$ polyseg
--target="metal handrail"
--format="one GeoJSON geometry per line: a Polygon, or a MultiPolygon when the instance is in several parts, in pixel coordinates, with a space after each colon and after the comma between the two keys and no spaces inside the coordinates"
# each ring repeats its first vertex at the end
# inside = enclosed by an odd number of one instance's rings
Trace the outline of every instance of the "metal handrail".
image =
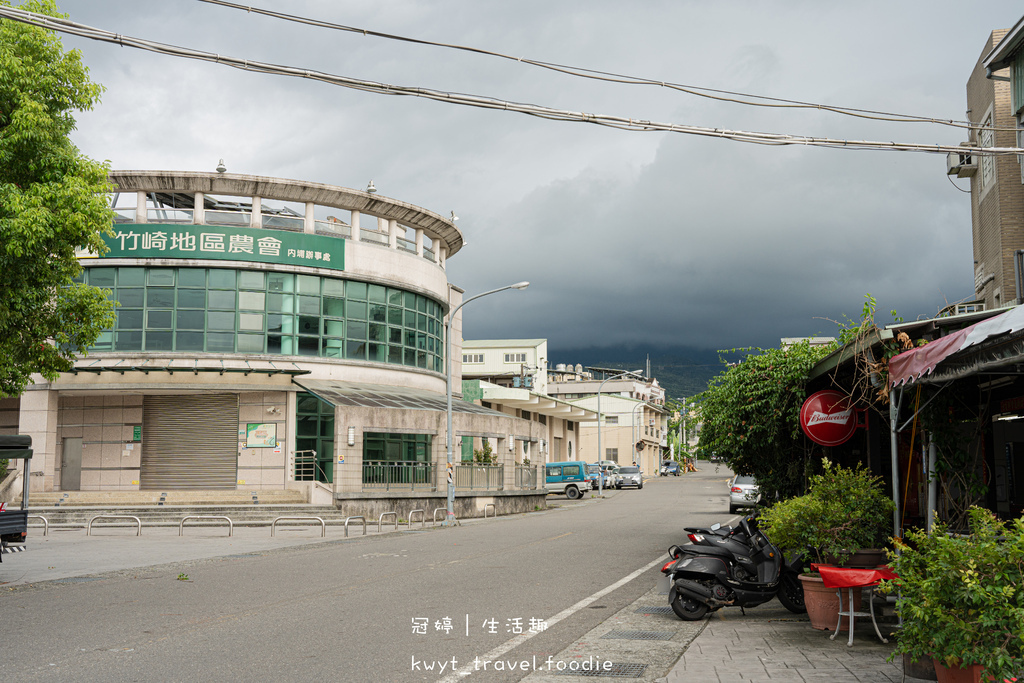
{"type": "Polygon", "coordinates": [[[487,509],[490,508],[492,509],[492,518],[496,517],[496,507],[494,503],[488,503],[484,505],[483,516],[485,520],[487,517],[487,509]]]}
{"type": "Polygon", "coordinates": [[[86,527],[87,536],[91,535],[91,530],[93,522],[98,519],[134,519],[138,526],[137,536],[141,536],[141,531],[142,525],[140,520],[138,517],[129,515],[97,515],[90,519],[86,527]]]}
{"type": "Polygon", "coordinates": [[[381,514],[378,520],[378,534],[381,530],[382,521],[385,516],[394,516],[395,520],[394,522],[395,526],[395,530],[397,531],[399,526],[398,521],[397,512],[393,511],[382,513],[381,514]]]}
{"type": "Polygon", "coordinates": [[[316,521],[320,523],[322,527],[322,537],[326,537],[326,523],[322,518],[314,516],[282,516],[284,517],[279,517],[273,520],[271,527],[271,537],[275,535],[276,524],[280,521],[284,520],[295,521],[316,521]]]}
{"type": "Polygon", "coordinates": [[[432,515],[433,519],[433,524],[437,524],[437,513],[440,512],[447,513],[447,507],[442,507],[440,508],[435,508],[432,515]]]}
{"type": "Polygon", "coordinates": [[[32,516],[27,516],[26,521],[29,519],[38,519],[43,521],[44,529],[43,536],[47,536],[48,532],[49,526],[48,520],[42,516],[34,515],[32,516]]]}
{"type": "Polygon", "coordinates": [[[179,525],[179,536],[183,536],[184,521],[191,519],[216,520],[225,520],[228,522],[229,530],[229,537],[233,535],[233,522],[228,516],[215,516],[193,515],[183,517],[179,525]]]}
{"type": "Polygon", "coordinates": [[[346,518],[344,527],[345,533],[345,537],[348,537],[348,525],[351,520],[361,520],[363,525],[363,533],[362,535],[366,536],[367,530],[366,521],[364,517],[360,516],[351,516],[346,518]]]}
{"type": "Polygon", "coordinates": [[[410,531],[412,529],[413,519],[413,515],[418,512],[421,513],[421,528],[425,528],[425,509],[414,509],[409,512],[409,518],[408,523],[410,531]]]}

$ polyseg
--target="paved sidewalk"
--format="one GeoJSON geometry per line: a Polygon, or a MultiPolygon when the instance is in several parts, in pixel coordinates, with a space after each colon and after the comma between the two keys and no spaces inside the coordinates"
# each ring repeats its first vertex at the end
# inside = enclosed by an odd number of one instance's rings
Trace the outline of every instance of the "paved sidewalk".
{"type": "MultiPolygon", "coordinates": [[[[667,683],[694,682],[800,682],[827,681],[831,683],[884,683],[920,680],[904,676],[901,657],[890,663],[886,661],[893,648],[893,639],[887,644],[880,643],[868,618],[856,619],[853,647],[848,647],[848,634],[843,630],[831,641],[830,632],[813,630],[807,617],[790,613],[777,602],[773,602],[747,610],[745,616],[738,608],[726,608],[712,614],[702,632],[695,638],[663,681],[667,683]]],[[[880,623],[883,635],[888,635],[891,625],[880,623]]]]}

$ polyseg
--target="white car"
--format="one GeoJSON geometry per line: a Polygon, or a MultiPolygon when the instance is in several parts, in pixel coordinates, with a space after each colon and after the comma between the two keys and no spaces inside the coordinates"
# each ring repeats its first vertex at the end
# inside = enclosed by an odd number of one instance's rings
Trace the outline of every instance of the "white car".
{"type": "Polygon", "coordinates": [[[618,489],[628,486],[635,486],[639,489],[643,489],[643,476],[638,466],[623,466],[619,468],[619,475],[620,479],[617,485],[618,489]]]}
{"type": "Polygon", "coordinates": [[[744,475],[734,475],[728,482],[730,493],[730,504],[729,511],[734,514],[742,507],[752,507],[757,505],[762,499],[756,481],[752,476],[744,475]]]}

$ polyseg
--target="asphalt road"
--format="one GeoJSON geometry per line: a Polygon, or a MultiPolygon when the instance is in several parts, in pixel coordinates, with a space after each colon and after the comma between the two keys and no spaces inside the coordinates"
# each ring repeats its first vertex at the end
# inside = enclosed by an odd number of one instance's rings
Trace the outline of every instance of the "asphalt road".
{"type": "MultiPolygon", "coordinates": [[[[223,556],[129,569],[59,581],[0,585],[0,677],[6,680],[143,681],[225,681],[334,679],[344,681],[520,681],[529,671],[493,671],[495,660],[543,662],[652,588],[669,545],[686,540],[681,528],[728,520],[727,470],[705,465],[697,474],[649,480],[643,490],[627,490],[574,502],[552,497],[549,511],[465,523],[453,529],[417,530],[286,547],[241,551],[244,544],[224,542],[223,556]]],[[[6,572],[30,552],[7,557],[0,571],[6,572]]],[[[181,544],[183,539],[167,536],[167,543],[181,544]]]]}

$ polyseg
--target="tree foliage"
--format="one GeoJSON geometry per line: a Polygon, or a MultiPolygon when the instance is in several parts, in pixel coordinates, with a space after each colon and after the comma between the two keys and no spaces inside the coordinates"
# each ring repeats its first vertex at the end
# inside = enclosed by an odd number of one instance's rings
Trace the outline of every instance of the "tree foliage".
{"type": "MultiPolygon", "coordinates": [[[[18,395],[36,372],[51,380],[71,368],[75,353],[82,353],[94,343],[102,329],[113,325],[113,306],[103,291],[73,281],[82,270],[74,254],[77,246],[99,253],[106,251],[100,234],[110,230],[112,217],[104,193],[110,190],[107,166],[84,157],[68,138],[75,127],[74,112],[92,109],[103,89],[90,81],[78,51],[65,51],[54,33],[15,21],[0,21],[0,395],[18,395]]],[[[22,9],[60,17],[52,0],[30,0],[21,5],[22,9]]]]}
{"type": "Polygon", "coordinates": [[[702,426],[699,449],[706,454],[717,453],[737,473],[753,475],[758,481],[764,493],[786,497],[802,493],[805,468],[803,442],[798,422],[799,411],[806,394],[805,388],[808,371],[835,346],[811,346],[807,340],[791,346],[774,349],[748,348],[746,358],[711,380],[707,390],[698,396],[702,426]]]}

